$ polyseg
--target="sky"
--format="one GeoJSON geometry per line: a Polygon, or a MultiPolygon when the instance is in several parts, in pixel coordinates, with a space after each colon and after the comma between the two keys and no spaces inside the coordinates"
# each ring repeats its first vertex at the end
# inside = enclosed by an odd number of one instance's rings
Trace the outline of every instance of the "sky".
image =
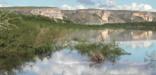
{"type": "Polygon", "coordinates": [[[81,9],[90,8],[111,9],[118,9],[133,10],[155,10],[156,8],[156,0],[0,0],[0,7],[9,6],[33,6],[48,7],[58,7],[64,9],[81,9]]]}

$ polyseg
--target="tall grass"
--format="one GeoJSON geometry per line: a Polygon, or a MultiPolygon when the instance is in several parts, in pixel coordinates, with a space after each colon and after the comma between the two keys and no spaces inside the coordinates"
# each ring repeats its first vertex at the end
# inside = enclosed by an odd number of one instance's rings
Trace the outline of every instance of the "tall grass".
{"type": "Polygon", "coordinates": [[[124,55],[128,53],[126,52],[115,43],[106,43],[108,44],[104,43],[86,43],[82,42],[84,43],[80,43],[75,46],[76,49],[83,54],[85,54],[91,57],[91,60],[98,63],[105,61],[117,62],[115,61],[118,60],[121,55],[124,55]]]}

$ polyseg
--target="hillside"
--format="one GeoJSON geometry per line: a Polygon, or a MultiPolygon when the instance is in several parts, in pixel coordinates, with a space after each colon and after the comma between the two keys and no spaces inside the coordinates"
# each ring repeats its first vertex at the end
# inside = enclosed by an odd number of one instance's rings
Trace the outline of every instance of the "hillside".
{"type": "Polygon", "coordinates": [[[73,10],[62,10],[58,8],[52,7],[12,7],[8,8],[0,8],[2,9],[6,9],[17,12],[18,13],[27,14],[40,15],[45,16],[50,18],[61,19],[69,20],[75,23],[85,24],[89,24],[90,25],[95,24],[100,25],[98,24],[113,23],[126,23],[133,22],[131,23],[136,22],[152,22],[156,21],[156,12],[137,11],[120,10],[109,10],[93,9],[89,9],[73,10]]]}

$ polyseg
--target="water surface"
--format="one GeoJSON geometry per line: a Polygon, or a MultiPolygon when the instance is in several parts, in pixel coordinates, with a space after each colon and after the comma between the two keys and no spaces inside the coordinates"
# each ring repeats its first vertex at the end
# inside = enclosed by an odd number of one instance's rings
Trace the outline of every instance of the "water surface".
{"type": "Polygon", "coordinates": [[[81,54],[75,50],[71,50],[67,48],[60,50],[56,52],[52,53],[50,58],[46,57],[43,59],[36,58],[36,61],[34,62],[29,62],[24,65],[23,64],[22,71],[16,71],[17,75],[104,75],[102,74],[109,75],[156,75],[156,71],[155,73],[156,67],[156,32],[152,31],[131,30],[115,30],[107,29],[105,30],[101,30],[79,31],[71,33],[69,37],[68,35],[68,40],[77,39],[83,40],[87,40],[93,42],[111,41],[113,40],[117,42],[121,48],[122,48],[128,52],[132,54],[131,55],[127,55],[121,56],[120,60],[119,60],[115,63],[107,62],[103,62],[105,63],[91,65],[92,62],[89,59],[89,57],[81,54]]]}
{"type": "MultiPolygon", "coordinates": [[[[111,42],[115,41],[119,46],[120,47],[126,51],[127,52],[132,54],[130,55],[122,55],[118,61],[114,63],[107,61],[104,62],[99,64],[93,64],[93,63],[87,55],[83,55],[77,51],[67,47],[52,53],[51,54],[50,56],[45,56],[41,59],[37,56],[35,57],[35,61],[29,62],[24,63],[19,69],[15,69],[12,71],[14,72],[9,74],[13,75],[13,73],[16,75],[105,75],[152,75],[156,75],[156,71],[155,73],[156,67],[156,32],[154,31],[133,30],[115,29],[117,30],[111,29],[107,29],[103,30],[76,30],[67,34],[59,40],[58,44],[65,45],[73,45],[78,41],[87,41],[91,43],[104,42],[111,42]]],[[[5,73],[6,75],[9,73],[5,73]]]]}

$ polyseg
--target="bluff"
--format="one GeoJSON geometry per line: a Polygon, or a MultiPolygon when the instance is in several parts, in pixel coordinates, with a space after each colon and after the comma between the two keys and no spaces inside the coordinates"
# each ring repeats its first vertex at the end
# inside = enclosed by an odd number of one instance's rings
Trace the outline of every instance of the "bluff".
{"type": "Polygon", "coordinates": [[[64,16],[66,18],[76,23],[91,24],[97,24],[112,23],[120,23],[135,22],[151,22],[156,21],[156,12],[150,12],[140,11],[136,11],[120,10],[108,10],[92,9],[83,9],[81,10],[63,10],[64,16]]]}
{"type": "Polygon", "coordinates": [[[139,11],[122,10],[110,10],[94,9],[86,9],[70,10],[62,10],[58,8],[52,7],[10,7],[6,8],[0,8],[1,9],[9,9],[9,11],[14,11],[18,13],[27,14],[39,15],[51,18],[65,20],[63,19],[69,20],[75,23],[86,24],[92,25],[95,24],[99,24],[97,25],[108,23],[119,23],[136,22],[151,22],[156,21],[156,12],[139,11]]]}

